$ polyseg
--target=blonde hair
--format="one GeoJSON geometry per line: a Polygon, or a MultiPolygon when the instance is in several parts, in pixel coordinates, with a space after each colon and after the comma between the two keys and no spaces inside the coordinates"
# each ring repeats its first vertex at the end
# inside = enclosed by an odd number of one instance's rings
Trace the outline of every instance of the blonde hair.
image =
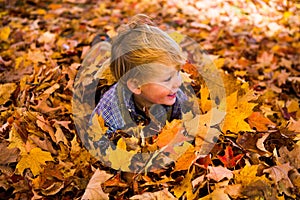
{"type": "Polygon", "coordinates": [[[151,63],[160,63],[166,65],[181,65],[186,61],[179,46],[168,34],[157,27],[151,22],[150,18],[145,15],[137,15],[126,25],[121,27],[118,36],[113,40],[111,54],[111,59],[110,68],[112,73],[117,80],[123,79],[122,82],[127,80],[128,76],[141,77],[147,68],[151,63]],[[140,69],[131,70],[138,67],[140,69]],[[132,70],[132,73],[127,73],[132,70]]]}

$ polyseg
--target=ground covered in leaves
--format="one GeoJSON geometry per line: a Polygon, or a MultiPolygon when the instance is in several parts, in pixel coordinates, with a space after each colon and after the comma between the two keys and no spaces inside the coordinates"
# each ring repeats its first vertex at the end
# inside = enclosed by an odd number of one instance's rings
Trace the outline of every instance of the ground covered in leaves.
{"type": "MultiPolygon", "coordinates": [[[[300,29],[300,4],[293,1],[266,0],[198,1],[185,0],[176,2],[171,1],[147,0],[102,1],[90,0],[60,0],[50,1],[42,0],[10,1],[0,0],[0,16],[1,20],[0,35],[0,192],[0,199],[251,199],[300,199],[300,111],[299,107],[300,87],[300,29]],[[219,132],[219,137],[207,156],[199,156],[199,149],[203,143],[201,135],[208,130],[205,120],[212,109],[208,91],[197,79],[197,74],[191,65],[185,65],[185,72],[190,75],[197,92],[201,112],[199,128],[193,145],[188,146],[187,151],[168,168],[146,173],[131,174],[109,169],[91,155],[78,136],[74,123],[74,114],[71,103],[73,98],[75,77],[95,35],[104,31],[111,36],[115,35],[116,29],[130,17],[138,13],[149,14],[163,30],[175,30],[194,39],[209,55],[214,64],[222,75],[226,91],[226,117],[212,129],[219,132]]],[[[176,121],[164,128],[157,142],[158,147],[165,147],[167,136],[175,133],[178,128],[176,121]]],[[[126,139],[120,137],[116,145],[121,148],[127,148],[126,139]]],[[[109,154],[119,156],[115,150],[111,149],[109,154]]],[[[128,168],[129,163],[114,168],[128,168]]],[[[88,87],[91,83],[87,81],[81,84],[88,87]]],[[[97,72],[91,67],[91,75],[97,72]]],[[[111,165],[115,165],[111,157],[111,165]]],[[[168,151],[174,152],[175,148],[168,151]]]]}

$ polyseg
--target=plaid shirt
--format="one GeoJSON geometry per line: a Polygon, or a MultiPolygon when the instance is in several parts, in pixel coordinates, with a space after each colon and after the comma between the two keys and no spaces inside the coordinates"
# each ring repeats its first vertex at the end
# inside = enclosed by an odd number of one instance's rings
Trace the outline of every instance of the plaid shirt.
{"type": "MultiPolygon", "coordinates": [[[[109,136],[117,130],[125,129],[131,126],[135,126],[140,123],[149,120],[145,113],[139,110],[136,106],[134,102],[132,92],[131,92],[121,84],[117,84],[113,85],[107,92],[106,91],[95,108],[92,116],[96,113],[102,116],[106,124],[109,128],[108,135],[109,136]]],[[[182,117],[181,110],[181,103],[187,99],[186,95],[179,88],[177,95],[176,102],[172,106],[160,105],[153,105],[149,111],[153,117],[154,116],[157,121],[162,122],[161,127],[165,124],[166,120],[180,119],[182,117]]]]}

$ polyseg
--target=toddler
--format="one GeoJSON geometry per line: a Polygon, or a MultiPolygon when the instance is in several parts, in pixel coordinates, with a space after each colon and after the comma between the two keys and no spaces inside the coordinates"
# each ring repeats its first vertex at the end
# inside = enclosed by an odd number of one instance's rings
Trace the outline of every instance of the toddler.
{"type": "Polygon", "coordinates": [[[146,15],[137,15],[125,26],[123,26],[117,37],[112,42],[110,65],[110,69],[117,82],[107,91],[103,94],[94,111],[93,114],[101,115],[104,120],[105,124],[109,129],[106,134],[110,139],[117,130],[123,130],[140,125],[150,127],[147,129],[158,129],[164,126],[167,120],[180,119],[182,111],[182,104],[187,98],[180,87],[182,82],[180,74],[181,66],[185,63],[186,59],[183,55],[180,47],[169,35],[154,25],[146,15]]]}

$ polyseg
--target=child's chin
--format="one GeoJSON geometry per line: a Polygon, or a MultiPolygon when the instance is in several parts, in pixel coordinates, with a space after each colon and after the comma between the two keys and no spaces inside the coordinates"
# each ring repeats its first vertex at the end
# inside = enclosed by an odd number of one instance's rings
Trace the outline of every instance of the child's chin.
{"type": "Polygon", "coordinates": [[[164,102],[164,105],[171,106],[176,102],[176,98],[172,99],[171,99],[164,102]]]}

